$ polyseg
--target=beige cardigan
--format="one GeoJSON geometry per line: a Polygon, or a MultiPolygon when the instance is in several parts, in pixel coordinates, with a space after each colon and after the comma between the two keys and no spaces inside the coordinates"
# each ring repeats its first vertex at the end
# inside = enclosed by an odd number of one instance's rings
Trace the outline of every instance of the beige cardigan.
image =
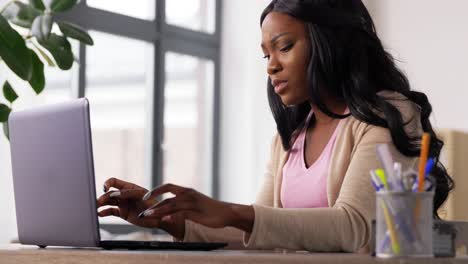
{"type": "MultiPolygon", "coordinates": [[[[227,241],[233,248],[243,243],[246,248],[257,249],[272,249],[277,248],[314,251],[346,251],[351,252],[366,251],[371,234],[371,221],[374,217],[375,211],[375,192],[370,182],[369,170],[382,167],[376,156],[375,146],[383,142],[389,144],[394,160],[401,162],[404,168],[416,166],[417,158],[406,157],[399,153],[394,146],[388,129],[371,125],[360,121],[351,116],[340,122],[338,134],[331,158],[327,183],[327,192],[329,207],[323,208],[289,209],[282,208],[280,197],[282,178],[282,168],[288,157],[288,153],[283,150],[279,136],[275,136],[272,145],[270,161],[267,168],[263,185],[253,206],[255,214],[254,224],[251,234],[246,234],[242,231],[231,227],[216,229],[206,227],[190,221],[186,221],[184,241],[227,241]]],[[[382,92],[384,96],[402,112],[404,121],[410,121],[405,128],[410,134],[419,136],[422,132],[418,107],[397,93],[382,92]]]]}

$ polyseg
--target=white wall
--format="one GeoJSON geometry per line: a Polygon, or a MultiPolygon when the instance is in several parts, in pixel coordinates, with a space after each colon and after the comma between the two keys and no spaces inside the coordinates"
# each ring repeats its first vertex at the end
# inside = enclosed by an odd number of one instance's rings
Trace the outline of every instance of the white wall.
{"type": "Polygon", "coordinates": [[[269,152],[269,146],[275,130],[274,121],[270,112],[267,99],[266,86],[267,81],[266,66],[260,46],[261,42],[261,34],[259,22],[261,13],[268,1],[262,0],[223,1],[222,64],[221,84],[222,82],[221,140],[220,166],[221,170],[221,195],[222,200],[244,203],[250,203],[254,201],[255,194],[261,182],[269,152]]]}
{"type": "Polygon", "coordinates": [[[466,12],[468,8],[468,0],[447,0],[443,1],[431,0],[393,0],[389,1],[381,0],[379,8],[377,22],[381,38],[386,46],[396,58],[403,62],[398,64],[405,70],[412,85],[413,89],[422,91],[426,93],[433,106],[434,112],[433,125],[438,128],[453,128],[468,131],[468,120],[465,107],[468,97],[468,19],[466,12]]]}

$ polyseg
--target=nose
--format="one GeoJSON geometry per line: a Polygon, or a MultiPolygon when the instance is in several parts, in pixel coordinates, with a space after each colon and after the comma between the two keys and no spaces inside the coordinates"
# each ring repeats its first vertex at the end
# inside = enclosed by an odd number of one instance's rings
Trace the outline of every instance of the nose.
{"type": "Polygon", "coordinates": [[[270,75],[276,74],[278,72],[282,70],[282,67],[278,60],[273,56],[272,55],[268,61],[267,69],[267,73],[270,75]]]}

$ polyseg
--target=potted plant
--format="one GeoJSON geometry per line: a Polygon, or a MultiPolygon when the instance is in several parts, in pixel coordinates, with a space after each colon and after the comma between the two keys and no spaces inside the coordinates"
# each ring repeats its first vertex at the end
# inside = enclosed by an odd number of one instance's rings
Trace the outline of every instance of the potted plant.
{"type": "MultiPolygon", "coordinates": [[[[36,94],[40,94],[45,87],[44,62],[53,67],[57,67],[63,70],[69,70],[73,65],[74,57],[69,40],[70,37],[88,45],[93,45],[93,40],[85,30],[74,24],[58,19],[56,15],[72,8],[77,4],[78,0],[31,0],[25,1],[13,0],[0,7],[0,63],[4,63],[14,74],[29,84],[36,94]],[[60,33],[51,33],[54,23],[60,28],[60,33]]],[[[12,104],[19,97],[7,79],[1,86],[6,103],[0,103],[0,121],[3,125],[3,133],[8,139],[8,118],[12,108],[12,104]]]]}

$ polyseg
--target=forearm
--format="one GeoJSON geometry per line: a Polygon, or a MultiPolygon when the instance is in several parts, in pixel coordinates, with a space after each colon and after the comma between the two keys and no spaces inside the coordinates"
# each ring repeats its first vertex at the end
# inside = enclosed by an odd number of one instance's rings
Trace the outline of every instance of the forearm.
{"type": "Polygon", "coordinates": [[[250,234],[244,242],[247,248],[256,249],[267,249],[280,248],[297,250],[320,251],[342,251],[353,252],[364,246],[368,241],[370,234],[370,229],[368,225],[368,218],[363,216],[361,213],[347,206],[332,208],[298,208],[294,209],[276,208],[255,205],[255,225],[250,234]]]}
{"type": "Polygon", "coordinates": [[[243,243],[243,239],[244,231],[238,229],[234,227],[229,226],[224,228],[213,228],[209,227],[193,222],[189,220],[186,220],[185,227],[185,235],[183,241],[186,242],[224,242],[228,243],[228,247],[225,249],[245,249],[243,243]]]}
{"type": "Polygon", "coordinates": [[[255,214],[254,211],[253,206],[247,205],[233,204],[229,204],[230,210],[231,212],[229,217],[228,226],[231,226],[251,234],[253,226],[255,218],[255,214]]]}

